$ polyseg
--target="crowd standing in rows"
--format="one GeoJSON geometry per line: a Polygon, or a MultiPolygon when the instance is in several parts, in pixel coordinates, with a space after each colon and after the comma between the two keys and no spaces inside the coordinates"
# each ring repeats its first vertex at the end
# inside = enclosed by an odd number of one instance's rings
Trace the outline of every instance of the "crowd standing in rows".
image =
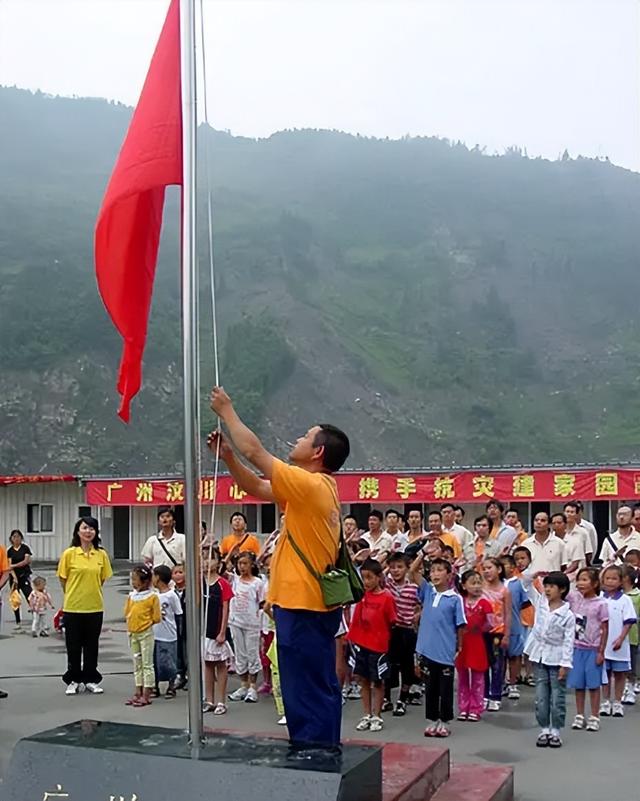
{"type": "MultiPolygon", "coordinates": [[[[344,699],[359,699],[364,712],[355,729],[376,732],[383,730],[385,712],[404,717],[411,705],[425,703],[426,737],[447,737],[453,718],[477,724],[486,713],[499,711],[504,697],[517,701],[522,684],[535,685],[535,714],[541,729],[536,745],[558,749],[566,714],[566,690],[575,689],[576,713],[571,728],[598,732],[602,716],[623,717],[625,704],[634,704],[640,683],[637,673],[640,549],[640,507],[617,509],[618,529],[601,544],[599,565],[592,563],[599,547],[595,530],[582,516],[582,504],[570,501],[561,514],[536,513],[531,537],[523,530],[516,513],[493,498],[470,532],[463,524],[464,510],[449,503],[429,513],[425,530],[420,509],[409,511],[406,520],[395,510],[371,512],[366,533],[350,515],[343,520],[344,536],[366,590],[360,602],[344,609],[336,637],[336,667],[344,699]]],[[[280,688],[275,628],[267,598],[270,565],[279,529],[261,546],[242,513],[235,513],[220,547],[203,531],[201,558],[204,619],[202,648],[205,682],[204,711],[223,716],[230,702],[257,703],[260,694],[273,696],[280,725],[286,723],[280,688]],[[240,687],[227,694],[229,668],[240,678],[240,687]]],[[[188,682],[184,617],[184,535],[176,533],[173,511],[167,507],[158,513],[159,531],[144,544],[141,564],[131,571],[131,590],[124,609],[134,668],[134,692],[125,704],[146,707],[157,697],[173,698],[188,682]]],[[[110,561],[100,542],[98,520],[83,517],[75,526],[71,546],[61,556],[57,571],[64,593],[63,616],[68,665],[63,677],[69,696],[82,691],[102,693],[98,651],[103,612],[102,585],[111,575],[110,561]]],[[[52,601],[43,577],[31,578],[31,551],[15,529],[7,555],[17,631],[22,629],[20,593],[28,601],[34,636],[48,636],[52,601]]]]}

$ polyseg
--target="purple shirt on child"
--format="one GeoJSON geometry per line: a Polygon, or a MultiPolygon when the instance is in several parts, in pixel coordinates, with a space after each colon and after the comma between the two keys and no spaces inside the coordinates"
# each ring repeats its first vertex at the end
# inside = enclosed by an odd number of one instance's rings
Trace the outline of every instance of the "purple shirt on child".
{"type": "Polygon", "coordinates": [[[596,596],[586,599],[579,591],[575,590],[569,593],[567,600],[576,619],[575,647],[583,649],[599,649],[601,640],[601,623],[609,620],[608,605],[606,599],[596,596]]]}

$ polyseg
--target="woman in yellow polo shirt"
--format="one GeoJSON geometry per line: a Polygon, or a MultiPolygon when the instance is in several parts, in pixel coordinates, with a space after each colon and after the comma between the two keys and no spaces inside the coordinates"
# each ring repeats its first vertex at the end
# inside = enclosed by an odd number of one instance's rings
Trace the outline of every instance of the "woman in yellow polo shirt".
{"type": "Polygon", "coordinates": [[[104,583],[112,574],[110,560],[100,543],[98,520],[91,517],[83,517],[78,520],[74,528],[71,547],[64,551],[59,562],[57,572],[64,594],[63,606],[65,637],[68,664],[66,672],[62,678],[67,687],[66,695],[77,695],[83,684],[86,691],[92,693],[102,693],[103,689],[99,686],[102,678],[97,668],[99,641],[103,619],[104,605],[102,588],[104,583]]]}

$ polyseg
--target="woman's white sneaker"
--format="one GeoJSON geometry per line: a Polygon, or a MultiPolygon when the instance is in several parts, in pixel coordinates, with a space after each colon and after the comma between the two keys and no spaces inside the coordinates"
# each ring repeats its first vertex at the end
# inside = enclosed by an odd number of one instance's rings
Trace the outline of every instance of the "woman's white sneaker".
{"type": "Polygon", "coordinates": [[[72,682],[67,685],[67,687],[65,693],[67,695],[74,695],[78,694],[79,688],[79,684],[76,682],[72,682]]]}
{"type": "Polygon", "coordinates": [[[85,683],[85,691],[91,694],[103,694],[104,692],[103,688],[99,685],[95,683],[85,683]]]}

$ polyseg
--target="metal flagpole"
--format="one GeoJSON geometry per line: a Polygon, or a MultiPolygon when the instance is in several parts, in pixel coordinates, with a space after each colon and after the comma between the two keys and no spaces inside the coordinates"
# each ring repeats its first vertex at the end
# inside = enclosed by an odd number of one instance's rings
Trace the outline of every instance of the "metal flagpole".
{"type": "Polygon", "coordinates": [[[196,100],[195,5],[195,0],[180,0],[181,77],[182,95],[182,142],[183,162],[181,275],[182,299],[184,435],[186,570],[186,611],[187,653],[189,688],[188,697],[189,729],[192,758],[198,758],[203,740],[201,648],[201,579],[198,560],[198,549],[200,534],[199,489],[200,485],[199,464],[200,431],[199,414],[198,282],[196,223],[196,137],[197,131],[196,100]]]}

